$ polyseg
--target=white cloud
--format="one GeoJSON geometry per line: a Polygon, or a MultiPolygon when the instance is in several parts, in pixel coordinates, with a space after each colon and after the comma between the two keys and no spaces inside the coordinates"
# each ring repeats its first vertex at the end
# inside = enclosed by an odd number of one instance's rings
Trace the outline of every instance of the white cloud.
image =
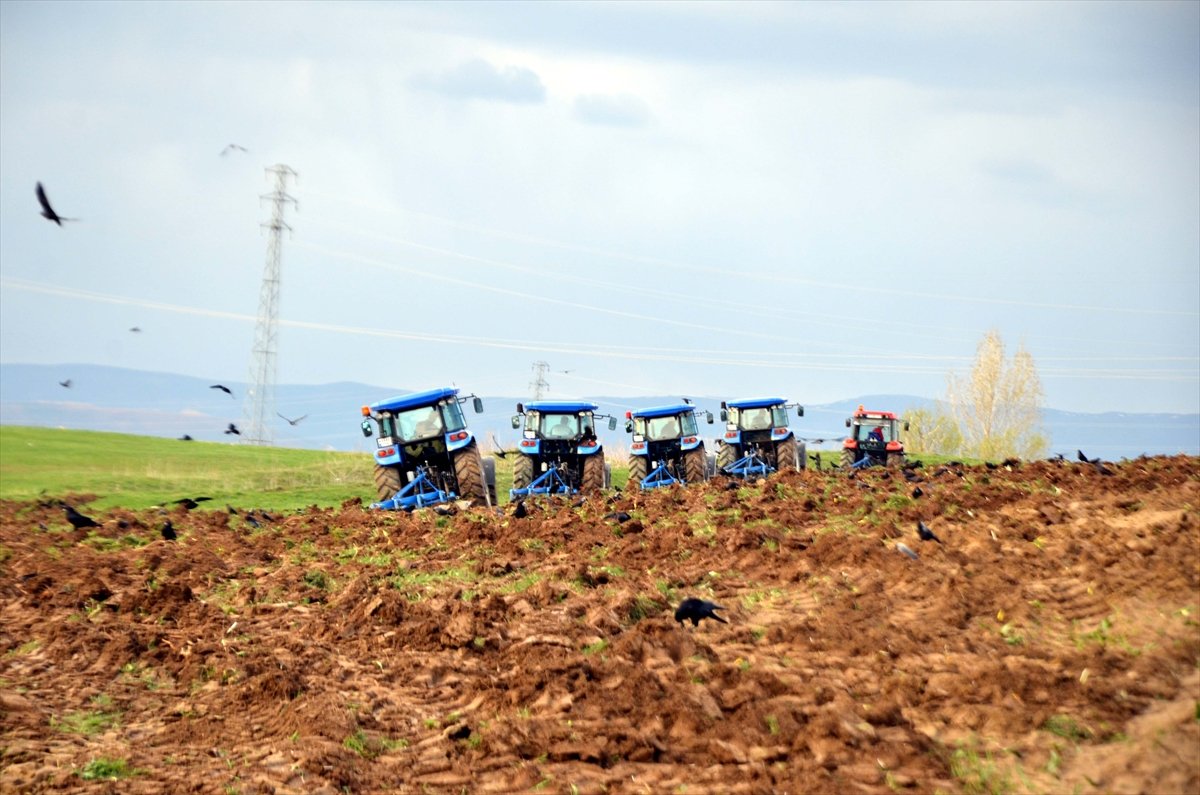
{"type": "Polygon", "coordinates": [[[650,110],[646,103],[639,98],[630,94],[610,95],[599,95],[593,94],[576,97],[574,104],[574,113],[576,118],[585,123],[610,126],[638,128],[647,126],[651,117],[650,110]]]}
{"type": "Polygon", "coordinates": [[[546,97],[545,87],[537,74],[528,68],[514,66],[498,67],[480,58],[473,58],[445,71],[437,73],[424,73],[413,77],[411,83],[415,87],[440,93],[454,98],[492,100],[513,103],[543,103],[546,97]]]}

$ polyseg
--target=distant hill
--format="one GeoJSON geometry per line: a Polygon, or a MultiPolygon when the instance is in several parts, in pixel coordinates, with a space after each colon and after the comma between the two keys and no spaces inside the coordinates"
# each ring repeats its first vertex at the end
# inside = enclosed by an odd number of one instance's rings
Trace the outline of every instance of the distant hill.
{"type": "MultiPolygon", "coordinates": [[[[0,424],[110,431],[177,438],[185,434],[205,441],[230,441],[235,438],[222,433],[229,422],[241,423],[247,384],[239,381],[221,381],[233,391],[234,398],[210,386],[219,382],[183,375],[79,364],[50,365],[0,364],[0,424]],[[70,389],[58,384],[70,378],[70,389]]],[[[1051,437],[1051,451],[1073,456],[1076,449],[1110,460],[1147,454],[1200,454],[1200,414],[1078,413],[1047,408],[1042,419],[1051,437]]],[[[342,382],[318,385],[277,385],[276,409],[291,419],[306,416],[295,427],[276,417],[275,443],[284,447],[368,451],[374,445],[359,432],[361,405],[410,391],[407,387],[342,382]]],[[[796,420],[794,429],[814,450],[840,447],[845,418],[859,405],[898,412],[934,404],[935,399],[909,395],[865,395],[826,404],[805,406],[805,416],[796,420]]],[[[493,437],[503,447],[513,447],[518,437],[510,423],[517,401],[528,401],[528,396],[482,396],[486,410],[480,416],[468,412],[469,424],[487,448],[493,437]]],[[[611,449],[628,447],[623,418],[627,410],[680,402],[680,395],[642,397],[598,396],[587,398],[618,418],[616,432],[602,426],[602,442],[611,449]]],[[[719,398],[693,397],[697,409],[713,412],[715,425],[702,427],[705,438],[717,437],[719,398]]],[[[795,401],[803,396],[782,396],[795,401]]]]}

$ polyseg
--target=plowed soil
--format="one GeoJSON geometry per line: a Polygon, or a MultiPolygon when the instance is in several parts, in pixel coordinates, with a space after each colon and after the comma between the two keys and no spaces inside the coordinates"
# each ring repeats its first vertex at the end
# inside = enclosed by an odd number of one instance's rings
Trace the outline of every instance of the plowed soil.
{"type": "MultiPolygon", "coordinates": [[[[97,512],[100,528],[75,532],[51,503],[0,503],[0,790],[108,792],[638,792],[659,793],[1200,792],[1200,459],[1175,456],[1109,464],[1109,477],[1086,464],[1041,462],[1009,467],[919,469],[916,485],[892,471],[780,473],[750,485],[719,478],[702,486],[529,503],[529,517],[477,509],[379,513],[358,503],[267,518],[215,509],[97,512]],[[672,609],[686,595],[717,601],[729,623],[677,624],[672,609]],[[916,521],[927,523],[944,543],[918,540],[916,521]],[[169,518],[179,540],[162,540],[159,529],[169,518]]],[[[91,495],[68,497],[84,512],[91,495]]]]}

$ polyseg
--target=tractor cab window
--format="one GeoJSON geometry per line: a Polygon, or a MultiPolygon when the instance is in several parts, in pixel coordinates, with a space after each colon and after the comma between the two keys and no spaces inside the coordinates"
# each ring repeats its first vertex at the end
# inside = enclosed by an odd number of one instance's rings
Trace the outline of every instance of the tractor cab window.
{"type": "Polygon", "coordinates": [[[380,436],[383,437],[394,436],[396,433],[396,427],[395,418],[389,413],[383,413],[379,418],[380,436]]]}
{"type": "Polygon", "coordinates": [[[446,432],[452,432],[462,430],[466,428],[466,422],[460,404],[456,400],[443,404],[442,411],[446,432]]]}
{"type": "Polygon", "coordinates": [[[553,439],[571,439],[579,436],[579,418],[573,415],[563,414],[554,414],[552,415],[544,415],[542,419],[541,432],[542,438],[553,439]]]}
{"type": "Polygon", "coordinates": [[[679,438],[681,434],[678,418],[674,416],[667,416],[663,417],[656,417],[647,419],[647,437],[652,441],[660,441],[679,438]]]}
{"type": "Polygon", "coordinates": [[[865,422],[858,427],[858,440],[863,441],[887,442],[892,441],[892,429],[890,423],[873,423],[865,422]]]}
{"type": "Polygon", "coordinates": [[[445,429],[441,414],[437,406],[426,406],[418,408],[399,412],[396,416],[397,434],[402,441],[413,441],[431,438],[442,434],[445,429]]]}
{"type": "Polygon", "coordinates": [[[771,413],[769,408],[748,408],[741,411],[740,427],[745,430],[764,430],[771,428],[771,413]]]}
{"type": "Polygon", "coordinates": [[[681,433],[685,436],[691,436],[698,435],[698,429],[696,417],[691,413],[680,415],[681,425],[681,433]]]}
{"type": "Polygon", "coordinates": [[[590,412],[583,414],[580,418],[580,437],[586,439],[597,439],[594,427],[594,420],[593,416],[590,412]]]}
{"type": "Polygon", "coordinates": [[[787,406],[782,405],[771,408],[772,419],[773,427],[780,428],[788,426],[787,406]]]}

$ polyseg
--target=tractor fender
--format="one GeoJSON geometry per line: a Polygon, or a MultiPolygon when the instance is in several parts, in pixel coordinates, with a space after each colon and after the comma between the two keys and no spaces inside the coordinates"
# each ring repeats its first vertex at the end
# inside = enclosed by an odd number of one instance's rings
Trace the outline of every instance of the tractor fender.
{"type": "Polygon", "coordinates": [[[468,431],[464,430],[444,435],[448,454],[466,447],[474,443],[474,436],[468,431]]]}

